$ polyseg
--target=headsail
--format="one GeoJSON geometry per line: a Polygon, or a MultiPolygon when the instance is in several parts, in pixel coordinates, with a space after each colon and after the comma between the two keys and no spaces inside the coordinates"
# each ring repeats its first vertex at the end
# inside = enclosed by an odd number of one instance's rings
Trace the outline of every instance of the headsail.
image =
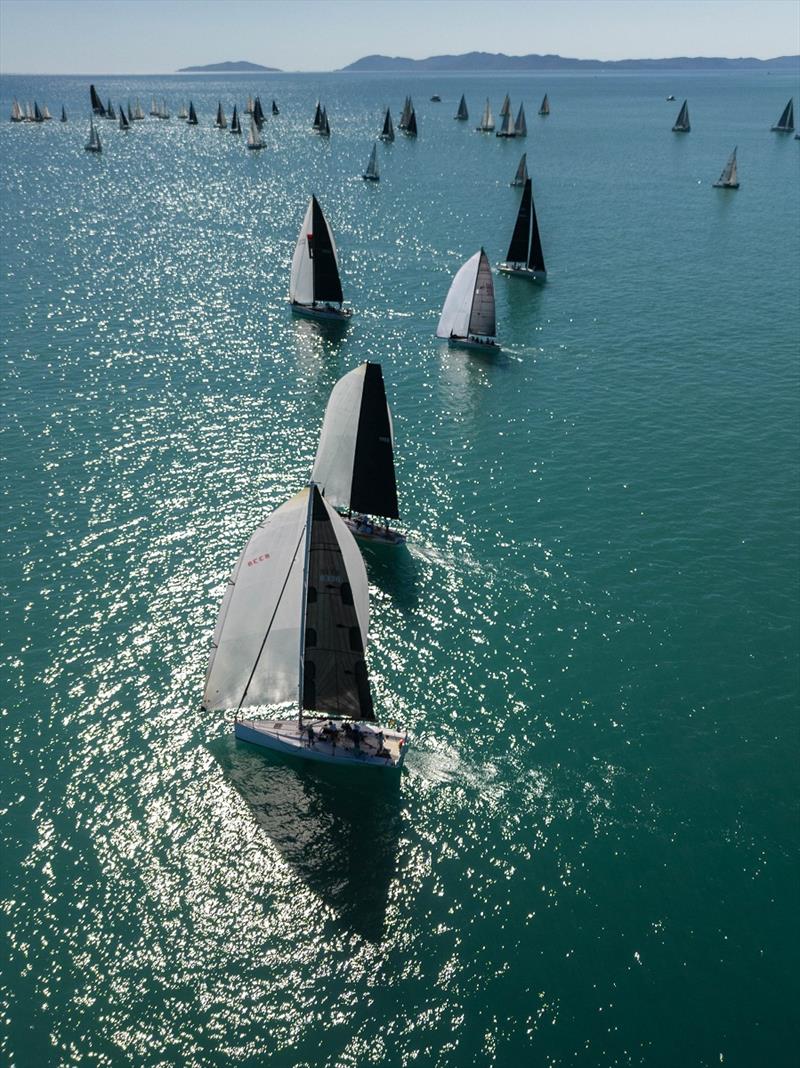
{"type": "Polygon", "coordinates": [[[465,97],[462,93],[455,119],[462,121],[468,120],[468,111],[465,97]]]}
{"type": "Polygon", "coordinates": [[[776,125],[772,127],[772,130],[778,132],[791,132],[794,130],[793,107],[793,98],[790,98],[783,111],[776,125]]]}
{"type": "Polygon", "coordinates": [[[90,87],[90,94],[91,106],[94,113],[101,116],[101,117],[105,115],[105,108],[93,84],[90,87]]]}
{"type": "Polygon", "coordinates": [[[319,485],[327,501],[336,507],[394,519],[399,516],[393,450],[393,430],[380,363],[366,362],[340,379],[333,388],[326,409],[311,480],[319,485]]]}
{"type": "Polygon", "coordinates": [[[435,336],[442,338],[466,338],[471,334],[493,337],[496,331],[494,305],[494,293],[491,272],[485,252],[482,247],[456,273],[445,301],[435,336]]]}
{"type": "Polygon", "coordinates": [[[672,129],[673,132],[690,132],[691,128],[690,124],[688,108],[688,101],[685,100],[680,110],[672,129]]]}

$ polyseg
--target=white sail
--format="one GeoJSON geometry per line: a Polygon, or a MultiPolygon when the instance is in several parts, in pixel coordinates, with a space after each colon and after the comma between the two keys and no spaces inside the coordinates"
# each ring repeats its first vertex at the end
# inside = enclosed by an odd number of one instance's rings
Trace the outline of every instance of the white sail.
{"type": "Polygon", "coordinates": [[[473,298],[482,254],[482,250],[473,255],[456,273],[445,301],[436,332],[437,338],[468,337],[473,298]]]}
{"type": "MultiPolygon", "coordinates": [[[[310,488],[306,488],[271,514],[251,536],[228,582],[213,637],[203,702],[206,708],[239,708],[299,701],[304,637],[305,583],[310,488]]],[[[367,644],[368,614],[368,586],[364,562],[350,532],[333,508],[323,499],[345,566],[364,648],[367,644]]]]}
{"type": "Polygon", "coordinates": [[[247,142],[250,147],[255,148],[259,148],[263,146],[263,141],[254,119],[251,115],[247,142]]]}
{"type": "Polygon", "coordinates": [[[485,132],[489,132],[495,129],[495,125],[489,99],[487,98],[481,122],[480,129],[485,132]]]}
{"type": "Polygon", "coordinates": [[[308,247],[308,237],[312,232],[313,198],[310,198],[307,210],[300,231],[293,257],[289,293],[290,302],[308,305],[312,304],[314,299],[313,276],[313,264],[308,247]]]}
{"type": "Polygon", "coordinates": [[[468,329],[468,334],[494,338],[496,331],[494,289],[490,265],[483,248],[479,254],[479,264],[474,286],[474,290],[468,329]]]}
{"type": "Polygon", "coordinates": [[[11,113],[11,121],[18,122],[23,120],[24,116],[19,104],[15,98],[13,101],[11,113]]]}

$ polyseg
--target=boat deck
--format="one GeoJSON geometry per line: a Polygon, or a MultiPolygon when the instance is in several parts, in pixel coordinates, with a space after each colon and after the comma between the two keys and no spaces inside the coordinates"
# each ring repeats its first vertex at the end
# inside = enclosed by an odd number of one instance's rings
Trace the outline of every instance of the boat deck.
{"type": "Polygon", "coordinates": [[[302,729],[297,719],[238,719],[235,724],[235,735],[239,739],[306,759],[330,763],[397,768],[402,766],[407,749],[407,735],[366,721],[355,724],[339,719],[304,719],[302,729]]]}

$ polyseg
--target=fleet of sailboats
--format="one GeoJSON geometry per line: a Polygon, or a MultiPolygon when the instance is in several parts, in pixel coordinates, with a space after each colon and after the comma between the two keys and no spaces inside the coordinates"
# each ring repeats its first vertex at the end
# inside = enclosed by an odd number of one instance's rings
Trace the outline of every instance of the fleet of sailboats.
{"type": "Polygon", "coordinates": [[[498,270],[504,273],[525,277],[532,281],[543,283],[546,279],[546,272],[534,202],[532,194],[532,183],[529,176],[525,182],[522,196],[505,262],[498,264],[498,270]]]}
{"type": "Polygon", "coordinates": [[[300,229],[293,257],[290,277],[289,298],[292,312],[303,317],[330,320],[348,320],[352,314],[351,310],[344,307],[336,246],[331,229],[316,198],[312,194],[300,229]]]}
{"type": "Polygon", "coordinates": [[[686,99],[682,105],[672,129],[673,132],[690,132],[691,128],[688,107],[688,102],[686,99]]]}
{"type": "Polygon", "coordinates": [[[775,132],[792,132],[794,129],[793,106],[793,98],[790,98],[782,112],[780,117],[775,125],[770,128],[775,132]]]}
{"type": "Polygon", "coordinates": [[[483,350],[497,350],[494,288],[491,270],[485,251],[482,247],[456,273],[445,301],[436,332],[436,336],[461,347],[483,350]]]}
{"type": "Polygon", "coordinates": [[[735,147],[729,158],[717,182],[713,183],[714,188],[723,188],[738,189],[739,187],[737,164],[737,147],[735,147]]]}

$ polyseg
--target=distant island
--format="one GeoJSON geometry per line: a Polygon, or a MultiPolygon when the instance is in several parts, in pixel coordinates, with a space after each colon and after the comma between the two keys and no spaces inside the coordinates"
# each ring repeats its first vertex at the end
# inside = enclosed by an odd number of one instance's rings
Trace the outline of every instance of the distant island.
{"type": "Polygon", "coordinates": [[[239,72],[280,72],[280,68],[274,68],[242,60],[240,61],[229,61],[218,63],[199,66],[191,66],[179,69],[177,73],[211,73],[220,72],[224,73],[239,72]]]}
{"type": "Polygon", "coordinates": [[[780,70],[800,70],[800,56],[782,56],[766,60],[749,57],[741,58],[707,57],[678,57],[663,59],[631,59],[606,61],[533,54],[518,56],[480,52],[471,52],[463,55],[441,55],[418,60],[380,55],[366,56],[342,68],[342,72],[467,72],[591,70],[732,70],[770,68],[780,70]]]}

